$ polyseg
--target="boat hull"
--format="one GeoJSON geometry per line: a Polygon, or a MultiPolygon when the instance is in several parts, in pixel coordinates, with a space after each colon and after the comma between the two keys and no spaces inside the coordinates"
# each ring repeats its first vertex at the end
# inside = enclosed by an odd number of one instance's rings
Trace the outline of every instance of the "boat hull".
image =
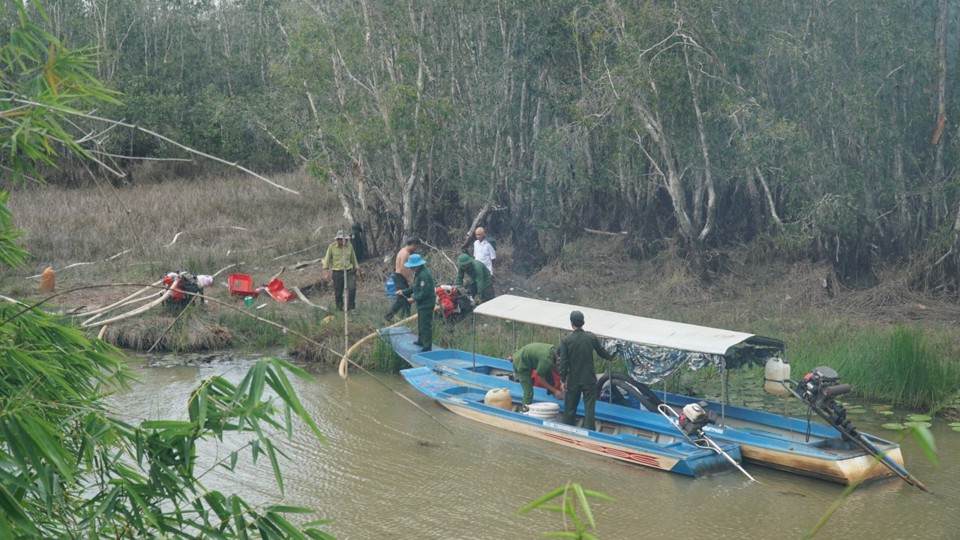
{"type": "MultiPolygon", "coordinates": [[[[849,484],[890,477],[895,474],[875,458],[850,442],[844,442],[839,433],[831,426],[746,408],[707,402],[707,408],[722,417],[721,425],[708,425],[703,430],[714,440],[738,444],[744,462],[842,484],[849,484]]],[[[493,380],[483,380],[483,377],[502,379],[512,373],[512,364],[502,359],[455,350],[436,350],[422,354],[412,343],[417,338],[406,328],[380,329],[381,336],[403,358],[414,367],[427,366],[449,380],[460,379],[466,383],[480,386],[493,384],[493,380]],[[461,370],[475,373],[475,378],[464,377],[461,370]]],[[[892,461],[903,467],[903,458],[899,445],[864,433],[866,438],[892,461]]],[[[658,396],[670,406],[679,409],[689,403],[703,401],[689,396],[657,392],[658,396]]],[[[546,392],[536,388],[535,395],[546,399],[546,392]]],[[[598,403],[598,409],[608,406],[622,407],[618,405],[598,403]]]]}
{"type": "MultiPolygon", "coordinates": [[[[547,441],[569,448],[629,463],[697,478],[731,470],[733,466],[724,456],[712,450],[697,447],[682,438],[646,431],[641,422],[632,422],[629,417],[620,419],[624,425],[612,433],[590,430],[564,424],[554,419],[544,419],[484,404],[487,389],[442,378],[427,366],[402,370],[401,374],[415,388],[434,399],[451,412],[498,429],[547,441]]],[[[740,461],[739,449],[734,445],[726,444],[721,447],[731,460],[740,461]]],[[[610,428],[618,422],[608,415],[598,414],[599,425],[610,428]]],[[[514,401],[519,402],[520,395],[514,387],[510,392],[514,401]]]]}

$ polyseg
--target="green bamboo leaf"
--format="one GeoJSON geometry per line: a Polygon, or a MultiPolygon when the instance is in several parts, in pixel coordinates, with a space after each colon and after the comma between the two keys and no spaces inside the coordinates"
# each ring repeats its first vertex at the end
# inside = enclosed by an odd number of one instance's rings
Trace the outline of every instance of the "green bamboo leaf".
{"type": "MultiPolygon", "coordinates": [[[[314,540],[335,540],[335,537],[332,536],[315,529],[310,528],[305,531],[305,534],[310,538],[314,540]]],[[[309,524],[304,525],[309,527],[309,524]]]]}
{"type": "Polygon", "coordinates": [[[327,443],[319,428],[309,414],[304,408],[298,398],[289,381],[284,374],[283,369],[271,369],[268,374],[268,381],[271,387],[283,401],[288,406],[295,412],[300,419],[307,423],[315,437],[323,443],[327,443]]]}
{"type": "Polygon", "coordinates": [[[143,499],[138,492],[138,487],[125,480],[122,483],[126,495],[136,506],[139,510],[138,516],[146,521],[152,526],[157,527],[158,523],[154,514],[151,508],[143,499]]]}
{"type": "Polygon", "coordinates": [[[564,511],[570,519],[574,526],[578,531],[582,531],[584,529],[584,525],[578,514],[571,498],[565,498],[564,503],[564,511]]]}
{"type": "MultiPolygon", "coordinates": [[[[14,525],[17,529],[26,532],[36,535],[38,531],[30,518],[21,506],[18,498],[13,496],[8,490],[6,484],[0,484],[0,507],[3,511],[2,514],[6,530],[10,529],[10,524],[14,525]]],[[[8,538],[13,538],[11,534],[8,538]]]]}
{"type": "MultiPolygon", "coordinates": [[[[60,441],[57,433],[48,422],[42,421],[39,417],[32,416],[20,416],[20,431],[23,436],[29,439],[35,449],[39,451],[43,459],[55,466],[62,476],[69,480],[73,478],[73,471],[68,462],[70,458],[60,441]]],[[[43,466],[40,462],[36,461],[38,469],[43,466]]]]}
{"type": "Polygon", "coordinates": [[[268,438],[265,443],[270,461],[280,494],[284,495],[284,487],[282,474],[274,447],[268,438]]]}
{"type": "Polygon", "coordinates": [[[608,501],[615,501],[615,498],[604,493],[583,489],[583,493],[589,497],[603,500],[608,501]]]}
{"type": "Polygon", "coordinates": [[[266,362],[258,361],[249,372],[251,379],[250,392],[249,390],[248,399],[252,402],[258,402],[262,399],[263,391],[265,384],[265,374],[267,366],[266,362]]]}
{"type": "Polygon", "coordinates": [[[170,434],[177,433],[188,433],[192,431],[194,424],[190,422],[167,420],[148,420],[142,422],[141,425],[144,429],[168,431],[170,434]]]}
{"type": "Polygon", "coordinates": [[[267,507],[267,511],[279,513],[307,514],[311,514],[315,512],[313,509],[305,507],[300,506],[280,505],[274,505],[267,507]]]}
{"type": "Polygon", "coordinates": [[[549,493],[538,498],[517,511],[517,515],[522,514],[539,507],[545,503],[563,494],[566,488],[562,487],[554,490],[549,493]]]}
{"type": "Polygon", "coordinates": [[[911,431],[912,435],[924,453],[927,458],[934,466],[939,467],[939,462],[937,454],[935,440],[933,435],[926,426],[921,423],[917,423],[911,431]]]}
{"type": "Polygon", "coordinates": [[[595,522],[588,502],[585,494],[582,488],[579,484],[575,483],[571,486],[576,495],[582,511],[588,523],[590,524],[591,528],[595,528],[595,522]]]}
{"type": "Polygon", "coordinates": [[[191,405],[195,403],[197,408],[197,413],[195,421],[199,427],[206,428],[208,400],[208,392],[206,386],[201,386],[198,391],[195,400],[191,401],[191,405]]]}

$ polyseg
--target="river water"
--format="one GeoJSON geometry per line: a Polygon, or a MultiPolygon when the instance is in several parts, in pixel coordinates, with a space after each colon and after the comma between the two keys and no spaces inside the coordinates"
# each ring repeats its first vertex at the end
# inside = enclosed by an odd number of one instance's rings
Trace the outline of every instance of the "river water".
{"type": "MultiPolygon", "coordinates": [[[[536,539],[543,533],[564,530],[559,514],[541,511],[515,515],[526,504],[571,481],[616,499],[592,502],[597,537],[607,540],[645,538],[763,539],[804,537],[841,497],[842,486],[757,467],[748,468],[756,484],[736,471],[698,480],[596,457],[517,434],[502,432],[448,412],[407,385],[400,376],[352,372],[348,381],[341,380],[334,370],[324,370],[309,381],[294,380],[300,398],[321,429],[327,443],[318,443],[306,429],[298,430],[291,441],[274,437],[290,458],[282,462],[286,495],[279,496],[268,460],[242,462],[235,474],[217,469],[203,479],[209,487],[243,493],[251,502],[304,505],[316,509],[317,517],[334,521],[323,529],[338,539],[536,539]]],[[[928,495],[896,478],[867,485],[849,495],[815,538],[856,540],[960,538],[960,434],[940,419],[930,428],[937,440],[939,468],[930,463],[912,440],[902,442],[907,469],[936,494],[928,495]]],[[[173,358],[152,367],[141,361],[132,366],[143,383],[112,398],[125,419],[186,419],[186,400],[200,381],[216,374],[238,382],[253,360],[231,359],[190,367],[173,358]]],[[[201,447],[202,458],[208,465],[243,444],[247,437],[232,437],[221,443],[209,442],[201,447]]],[[[897,433],[880,429],[880,424],[892,420],[869,413],[855,417],[857,427],[892,439],[897,433]]]]}

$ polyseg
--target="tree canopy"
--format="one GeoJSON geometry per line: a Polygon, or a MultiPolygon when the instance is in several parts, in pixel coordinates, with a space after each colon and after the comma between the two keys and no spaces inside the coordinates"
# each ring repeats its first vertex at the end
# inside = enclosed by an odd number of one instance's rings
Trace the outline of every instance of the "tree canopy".
{"type": "MultiPolygon", "coordinates": [[[[917,285],[957,291],[960,191],[956,190],[957,147],[953,125],[956,48],[949,46],[958,15],[957,1],[919,2],[732,0],[634,2],[627,0],[388,1],[243,0],[180,2],[161,0],[47,0],[51,17],[43,28],[82,49],[98,52],[97,76],[125,97],[108,107],[112,117],[162,129],[165,134],[261,172],[304,167],[339,194],[347,219],[358,221],[385,249],[413,230],[438,243],[457,243],[472,224],[484,224],[496,237],[513,242],[517,270],[532,271],[561,256],[567,240],[593,230],[625,233],[625,251],[638,259],[676,248],[703,277],[722,270],[725,252],[746,245],[777,257],[829,261],[842,281],[869,283],[882,265],[915,262],[917,285]]],[[[130,130],[113,130],[96,139],[113,157],[174,156],[179,150],[130,130]]]]}

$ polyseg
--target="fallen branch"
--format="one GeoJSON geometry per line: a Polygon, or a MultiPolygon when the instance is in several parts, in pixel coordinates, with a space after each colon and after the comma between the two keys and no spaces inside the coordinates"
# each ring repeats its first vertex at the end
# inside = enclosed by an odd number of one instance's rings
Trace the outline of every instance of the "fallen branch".
{"type": "MultiPolygon", "coordinates": [[[[234,263],[227,266],[221,269],[214,273],[211,277],[215,277],[224,271],[232,267],[237,266],[237,263],[234,263]]],[[[242,264],[246,264],[244,263],[239,263],[242,264]]]]}
{"type": "Polygon", "coordinates": [[[329,311],[326,307],[318,305],[310,301],[302,292],[299,287],[294,286],[290,288],[299,299],[303,302],[313,307],[326,311],[329,311]]]}
{"type": "Polygon", "coordinates": [[[625,235],[630,234],[626,231],[614,232],[601,231],[584,227],[583,230],[590,233],[603,235],[616,236],[625,235]]]}
{"type": "Polygon", "coordinates": [[[293,269],[300,269],[307,266],[318,263],[322,261],[322,258],[312,260],[308,261],[299,262],[292,266],[293,269]]]}
{"type": "Polygon", "coordinates": [[[87,317],[117,308],[128,303],[132,303],[136,301],[142,301],[142,299],[136,299],[134,298],[152,289],[159,287],[163,280],[159,280],[151,285],[146,286],[140,290],[114,303],[104,307],[87,312],[77,314],[77,316],[83,317],[87,317]]]}
{"type": "Polygon", "coordinates": [[[103,313],[99,314],[81,323],[80,327],[88,327],[97,324],[106,324],[118,321],[144,312],[155,306],[160,304],[170,296],[179,283],[179,278],[176,278],[167,290],[158,298],[150,303],[125,313],[103,321],[96,321],[103,313]]]}
{"type": "Polygon", "coordinates": [[[184,150],[191,154],[207,158],[230,166],[257,178],[279,189],[300,196],[299,192],[276,183],[236,163],[232,163],[212,155],[204,153],[184,145],[176,141],[140,126],[80,112],[73,110],[49,105],[22,99],[15,98],[10,101],[30,106],[57,111],[70,116],[77,116],[107,123],[143,132],[184,150]]]}

